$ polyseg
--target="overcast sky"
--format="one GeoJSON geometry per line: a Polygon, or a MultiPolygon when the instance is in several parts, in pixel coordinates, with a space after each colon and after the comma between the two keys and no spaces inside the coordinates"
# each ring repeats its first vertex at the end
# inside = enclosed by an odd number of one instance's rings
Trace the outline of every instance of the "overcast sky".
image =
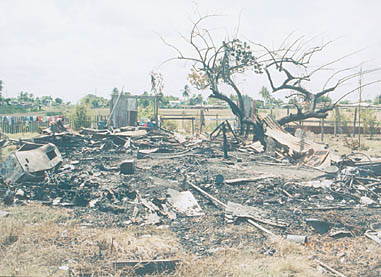
{"type": "MultiPolygon", "coordinates": [[[[196,7],[201,14],[218,14],[223,16],[210,22],[211,26],[223,29],[226,34],[234,34],[239,22],[239,36],[271,46],[279,44],[291,31],[309,37],[318,36],[321,41],[339,39],[326,53],[332,59],[357,50],[364,49],[360,53],[346,61],[351,66],[367,60],[366,68],[381,66],[381,43],[380,20],[381,0],[325,0],[313,1],[297,0],[257,1],[205,0],[201,1],[169,0],[132,1],[122,0],[0,0],[0,78],[4,83],[4,90],[9,97],[14,97],[21,91],[27,91],[37,96],[48,95],[74,102],[89,93],[95,93],[100,96],[108,97],[114,87],[121,88],[134,94],[140,94],[145,90],[149,91],[151,86],[149,74],[152,70],[163,73],[165,86],[164,93],[180,96],[180,90],[185,86],[189,65],[176,61],[159,66],[165,60],[177,54],[160,40],[160,36],[177,45],[183,46],[179,33],[187,34],[197,16],[195,12],[196,7]]],[[[255,97],[262,86],[269,86],[262,77],[256,77],[255,81],[240,80],[245,93],[255,97]]],[[[371,98],[381,92],[381,84],[364,89],[366,97],[371,98]]],[[[381,79],[381,72],[371,78],[381,79]]]]}

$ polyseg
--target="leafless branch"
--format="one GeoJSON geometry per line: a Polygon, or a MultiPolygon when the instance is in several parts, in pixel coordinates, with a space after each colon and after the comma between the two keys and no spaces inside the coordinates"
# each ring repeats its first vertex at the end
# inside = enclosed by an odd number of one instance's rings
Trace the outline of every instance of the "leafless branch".
{"type": "Polygon", "coordinates": [[[360,88],[364,88],[365,87],[376,83],[380,83],[381,81],[381,80],[375,80],[377,81],[370,82],[357,87],[348,92],[344,94],[337,100],[336,101],[333,105],[337,105],[340,101],[352,93],[360,89],[360,88]]]}
{"type": "Polygon", "coordinates": [[[173,45],[169,43],[161,36],[160,38],[164,44],[173,49],[178,53],[178,57],[183,57],[183,55],[179,49],[173,45]]]}
{"type": "Polygon", "coordinates": [[[347,58],[354,55],[359,53],[361,50],[357,51],[356,51],[341,57],[337,59],[325,64],[321,66],[309,73],[309,76],[311,76],[315,73],[325,68],[330,65],[334,64],[347,58]]]}

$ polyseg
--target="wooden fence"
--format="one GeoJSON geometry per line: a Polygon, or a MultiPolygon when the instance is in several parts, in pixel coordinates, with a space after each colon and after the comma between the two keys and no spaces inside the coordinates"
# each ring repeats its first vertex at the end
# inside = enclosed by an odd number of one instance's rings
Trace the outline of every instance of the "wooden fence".
{"type": "Polygon", "coordinates": [[[36,132],[41,128],[45,128],[49,126],[49,120],[45,121],[45,119],[43,120],[39,120],[37,119],[33,120],[28,119],[28,121],[25,116],[18,116],[20,117],[10,116],[6,117],[2,116],[4,117],[0,117],[0,128],[2,132],[12,134],[21,133],[36,132]]]}
{"type": "MultiPolygon", "coordinates": [[[[51,123],[62,117],[56,116],[42,116],[38,117],[16,116],[0,116],[0,131],[4,133],[10,134],[29,133],[33,133],[37,132],[41,129],[48,128],[51,123]]],[[[90,120],[90,127],[96,129],[102,127],[107,120],[107,115],[95,115],[90,120]]],[[[71,121],[67,118],[63,118],[65,125],[71,126],[71,121]]]]}
{"type": "MultiPolygon", "coordinates": [[[[38,118],[35,116],[31,117],[25,116],[0,116],[0,132],[11,134],[24,133],[32,133],[39,131],[37,130],[49,127],[50,123],[62,117],[58,116],[39,116],[38,118]]],[[[315,120],[306,120],[289,124],[285,126],[288,131],[293,131],[297,128],[300,128],[311,131],[316,134],[359,134],[359,129],[358,122],[354,123],[353,121],[339,121],[315,120]]],[[[181,129],[185,129],[184,120],[189,122],[189,128],[194,134],[195,130],[200,128],[200,114],[191,114],[169,113],[167,114],[161,114],[160,117],[164,120],[177,121],[177,126],[181,129]]],[[[229,120],[232,126],[237,126],[235,118],[232,116],[227,115],[223,116],[216,113],[205,113],[204,117],[205,125],[212,128],[225,120],[229,120]]],[[[97,129],[105,125],[108,117],[107,115],[94,115],[90,121],[90,127],[97,129]]],[[[378,124],[374,127],[370,128],[361,124],[360,131],[363,134],[381,134],[381,128],[378,124]]],[[[64,118],[64,124],[71,126],[71,122],[68,118],[64,118]]]]}

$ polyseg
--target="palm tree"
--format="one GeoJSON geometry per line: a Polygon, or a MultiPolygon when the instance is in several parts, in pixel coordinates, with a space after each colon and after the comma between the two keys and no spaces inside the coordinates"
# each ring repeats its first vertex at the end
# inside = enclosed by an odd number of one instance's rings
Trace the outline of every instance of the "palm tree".
{"type": "Polygon", "coordinates": [[[182,95],[184,99],[184,103],[186,99],[188,99],[191,93],[190,91],[190,87],[187,85],[185,85],[183,91],[182,90],[182,95]]]}
{"type": "Polygon", "coordinates": [[[119,92],[117,88],[114,88],[112,92],[112,95],[119,95],[119,92]]]}
{"type": "Polygon", "coordinates": [[[183,92],[183,97],[185,98],[189,97],[190,93],[190,88],[187,84],[186,86],[185,84],[183,92]]]}
{"type": "Polygon", "coordinates": [[[269,105],[270,99],[271,101],[271,97],[270,93],[267,88],[263,86],[260,92],[260,94],[265,102],[265,107],[268,103],[269,105]]]}

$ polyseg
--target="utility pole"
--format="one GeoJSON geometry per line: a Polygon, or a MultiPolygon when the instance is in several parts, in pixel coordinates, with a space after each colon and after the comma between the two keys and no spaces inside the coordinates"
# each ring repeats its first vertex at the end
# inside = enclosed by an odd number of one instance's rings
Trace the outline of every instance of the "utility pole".
{"type": "Polygon", "coordinates": [[[4,104],[3,103],[2,90],[3,86],[3,82],[4,81],[0,80],[0,105],[4,104]]]}
{"type": "Polygon", "coordinates": [[[358,109],[355,108],[354,111],[353,127],[353,133],[352,135],[354,141],[355,138],[355,131],[356,127],[357,115],[358,109]]]}
{"type": "Polygon", "coordinates": [[[359,96],[358,113],[358,144],[360,150],[361,142],[361,110],[362,92],[362,68],[360,68],[359,83],[359,96]]]}

